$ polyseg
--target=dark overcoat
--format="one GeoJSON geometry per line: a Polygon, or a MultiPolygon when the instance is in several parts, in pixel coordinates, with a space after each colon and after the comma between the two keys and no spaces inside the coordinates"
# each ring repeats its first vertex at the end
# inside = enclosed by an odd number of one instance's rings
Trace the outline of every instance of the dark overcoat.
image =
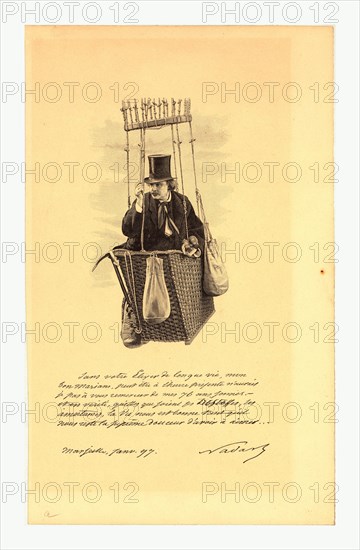
{"type": "Polygon", "coordinates": [[[179,230],[179,234],[174,230],[170,237],[165,236],[163,229],[158,229],[158,215],[159,201],[153,198],[149,192],[144,194],[143,212],[139,213],[136,209],[136,201],[134,201],[131,207],[126,213],[123,219],[122,226],[122,232],[128,237],[127,242],[120,246],[132,250],[141,250],[141,231],[143,215],[145,215],[144,228],[144,250],[173,250],[180,249],[184,239],[186,238],[186,230],[183,201],[185,197],[188,231],[189,236],[197,236],[201,250],[204,244],[204,229],[203,224],[196,214],[188,198],[175,191],[171,191],[171,199],[167,206],[169,214],[179,230]]]}

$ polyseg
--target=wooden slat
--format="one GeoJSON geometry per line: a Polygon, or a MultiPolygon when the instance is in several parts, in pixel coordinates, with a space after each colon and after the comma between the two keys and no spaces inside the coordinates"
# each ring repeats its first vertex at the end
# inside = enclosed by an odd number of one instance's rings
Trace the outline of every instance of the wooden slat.
{"type": "Polygon", "coordinates": [[[180,116],[170,117],[158,119],[152,119],[147,121],[141,122],[137,122],[126,124],[124,126],[125,131],[140,130],[138,129],[148,128],[161,127],[169,125],[178,124],[184,123],[192,121],[192,115],[181,115],[180,116]]]}

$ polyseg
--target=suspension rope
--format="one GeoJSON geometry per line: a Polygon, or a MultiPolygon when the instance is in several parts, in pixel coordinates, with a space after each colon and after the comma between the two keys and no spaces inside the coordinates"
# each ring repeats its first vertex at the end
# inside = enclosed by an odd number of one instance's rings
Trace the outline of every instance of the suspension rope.
{"type": "Polygon", "coordinates": [[[195,161],[195,156],[194,143],[196,140],[193,136],[191,120],[189,122],[190,141],[191,147],[194,178],[195,192],[196,193],[197,209],[199,218],[203,221],[205,229],[205,238],[207,242],[212,241],[212,236],[210,231],[209,224],[207,221],[202,199],[202,197],[197,184],[196,166],[195,161]]]}
{"type": "Polygon", "coordinates": [[[189,237],[188,227],[187,214],[187,208],[185,196],[184,185],[181,154],[181,144],[182,142],[180,140],[178,124],[176,124],[177,141],[178,151],[179,164],[180,176],[181,184],[183,199],[184,216],[185,222],[186,238],[188,241],[189,237]]]}
{"type": "Polygon", "coordinates": [[[197,184],[196,166],[195,161],[195,156],[194,143],[196,140],[193,136],[191,120],[190,122],[189,120],[190,141],[192,154],[192,159],[194,178],[195,191],[197,204],[197,210],[199,218],[200,216],[200,201],[202,205],[201,195],[197,184]]]}
{"type": "Polygon", "coordinates": [[[126,146],[124,150],[126,151],[126,162],[127,178],[127,182],[128,202],[128,207],[129,209],[131,205],[130,186],[130,148],[129,137],[129,133],[130,132],[126,131],[126,146]]]}
{"type": "Polygon", "coordinates": [[[140,130],[141,143],[140,144],[140,166],[139,170],[140,176],[140,181],[143,185],[143,202],[142,215],[141,236],[141,251],[145,251],[144,244],[144,238],[145,216],[145,180],[144,182],[145,176],[145,128],[140,130]]]}
{"type": "Polygon", "coordinates": [[[177,164],[176,157],[175,140],[173,124],[171,124],[171,129],[172,145],[174,161],[174,167],[175,175],[176,187],[178,187],[177,172],[177,164]]]}

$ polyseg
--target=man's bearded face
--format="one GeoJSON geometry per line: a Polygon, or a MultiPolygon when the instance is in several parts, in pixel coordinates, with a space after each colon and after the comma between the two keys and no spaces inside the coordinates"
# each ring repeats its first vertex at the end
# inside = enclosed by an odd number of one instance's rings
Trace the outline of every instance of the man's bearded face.
{"type": "Polygon", "coordinates": [[[165,200],[167,199],[169,194],[169,190],[167,181],[163,181],[161,182],[154,182],[150,184],[148,184],[150,189],[150,192],[153,198],[159,200],[165,200]]]}

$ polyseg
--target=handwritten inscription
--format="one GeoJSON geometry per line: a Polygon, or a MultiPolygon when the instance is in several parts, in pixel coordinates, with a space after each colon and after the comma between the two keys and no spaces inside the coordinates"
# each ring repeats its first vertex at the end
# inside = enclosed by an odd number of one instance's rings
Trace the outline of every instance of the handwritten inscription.
{"type": "Polygon", "coordinates": [[[75,455],[81,458],[88,455],[93,454],[101,454],[106,455],[110,457],[118,455],[127,456],[132,456],[136,458],[146,458],[153,454],[158,454],[154,449],[137,449],[117,448],[110,450],[106,450],[102,447],[98,448],[92,446],[83,449],[75,448],[63,447],[62,454],[70,454],[75,455]]]}
{"type": "MultiPolygon", "coordinates": [[[[58,409],[57,423],[59,427],[80,427],[84,428],[99,427],[106,429],[117,429],[123,427],[175,426],[192,425],[197,426],[225,424],[241,425],[257,423],[255,391],[260,382],[244,373],[234,372],[206,371],[197,373],[180,370],[175,372],[163,371],[155,373],[142,369],[132,373],[124,372],[101,374],[84,372],[75,379],[60,381],[54,398],[58,409]]],[[[101,448],[93,451],[102,454],[110,452],[101,448]]]]}

